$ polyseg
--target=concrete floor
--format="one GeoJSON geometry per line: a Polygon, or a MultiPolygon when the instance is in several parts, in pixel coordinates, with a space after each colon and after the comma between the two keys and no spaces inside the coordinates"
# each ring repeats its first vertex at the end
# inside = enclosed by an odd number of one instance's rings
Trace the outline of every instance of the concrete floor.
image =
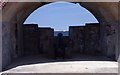
{"type": "MultiPolygon", "coordinates": [[[[82,55],[82,56],[73,57],[72,59],[50,59],[44,58],[40,56],[33,56],[25,57],[18,59],[11,64],[11,65],[7,67],[5,71],[2,73],[5,73],[2,75],[15,75],[13,74],[5,74],[6,73],[33,73],[33,74],[30,74],[32,75],[34,75],[34,73],[45,73],[49,75],[48,73],[53,73],[53,74],[50,75],[54,75],[58,75],[54,73],[58,73],[71,73],[69,74],[72,75],[74,74],[70,74],[73,73],[79,73],[81,75],[91,75],[95,74],[96,75],[96,73],[100,73],[104,75],[117,75],[118,71],[118,63],[116,61],[112,61],[112,60],[106,57],[100,56],[86,56],[82,55]]],[[[25,74],[20,74],[23,75],[25,74]]],[[[27,74],[29,75],[31,75],[29,74],[27,74]]]]}

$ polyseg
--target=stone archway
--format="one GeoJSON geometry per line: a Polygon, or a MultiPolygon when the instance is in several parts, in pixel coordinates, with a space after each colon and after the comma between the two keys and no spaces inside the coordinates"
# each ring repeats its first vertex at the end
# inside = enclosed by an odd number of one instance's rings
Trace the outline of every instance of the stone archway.
{"type": "MultiPolygon", "coordinates": [[[[2,18],[3,16],[2,25],[2,42],[1,41],[2,45],[1,49],[2,51],[2,57],[5,59],[2,59],[2,63],[4,64],[1,64],[3,68],[10,64],[10,63],[13,59],[18,57],[21,56],[22,52],[22,35],[22,25],[26,18],[36,9],[41,6],[45,4],[46,3],[38,2],[9,2],[3,7],[2,12],[2,18]],[[18,52],[16,52],[16,44],[18,46],[17,49],[18,52]],[[19,34],[16,34],[16,27],[17,29],[17,33],[19,34]],[[15,37],[18,36],[18,38],[15,37]]],[[[112,53],[114,51],[116,55],[116,61],[118,57],[118,25],[118,3],[116,2],[113,3],[109,2],[100,3],[92,2],[84,2],[80,4],[86,8],[93,13],[100,23],[101,25],[101,36],[102,34],[101,40],[102,48],[106,50],[103,50],[108,53],[108,55],[112,53]],[[106,36],[109,31],[109,30],[114,31],[116,32],[108,37],[106,36]],[[106,27],[107,25],[110,26],[110,30],[109,28],[108,31],[107,31],[106,27]],[[112,48],[110,47],[113,46],[112,48]]]]}

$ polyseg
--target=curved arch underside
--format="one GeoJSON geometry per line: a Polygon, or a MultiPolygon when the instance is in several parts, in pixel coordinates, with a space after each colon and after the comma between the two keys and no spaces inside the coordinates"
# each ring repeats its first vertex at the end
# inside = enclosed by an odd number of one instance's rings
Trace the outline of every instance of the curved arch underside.
{"type": "MultiPolygon", "coordinates": [[[[102,19],[108,22],[110,22],[114,20],[114,21],[118,21],[118,2],[84,2],[80,4],[94,14],[95,17],[100,21],[102,21],[102,19]]],[[[19,3],[15,2],[11,2],[9,3],[8,3],[4,6],[3,11],[3,13],[4,11],[3,16],[6,15],[8,14],[6,13],[12,13],[11,11],[13,11],[13,16],[14,15],[16,15],[21,14],[24,18],[25,19],[35,10],[39,7],[44,5],[48,3],[34,2],[30,3],[32,2],[17,2],[19,3]],[[7,8],[8,6],[9,10],[8,12],[7,8]],[[10,8],[11,6],[11,10],[10,8]],[[23,12],[25,13],[22,13],[23,12]]]]}
{"type": "MultiPolygon", "coordinates": [[[[17,55],[15,52],[16,48],[16,44],[19,45],[18,50],[22,50],[22,45],[21,44],[17,44],[17,42],[23,43],[22,42],[20,39],[22,38],[21,35],[17,35],[15,35],[16,31],[16,28],[18,28],[17,32],[20,34],[22,33],[22,30],[19,28],[22,28],[22,25],[28,16],[35,10],[41,6],[46,5],[44,4],[48,4],[44,2],[9,2],[3,7],[2,12],[2,18],[3,16],[2,23],[2,38],[3,38],[2,42],[3,46],[2,51],[3,51],[2,56],[5,58],[2,60],[3,64],[2,63],[4,69],[9,63],[10,65],[10,63],[12,59],[17,57],[21,55],[22,53],[22,51],[21,52],[17,52],[17,55]],[[17,36],[19,37],[17,38],[16,36],[17,36]]],[[[114,40],[113,43],[114,44],[106,44],[109,46],[114,45],[115,50],[114,48],[115,53],[118,53],[118,28],[117,30],[118,22],[118,2],[80,2],[82,6],[89,10],[92,14],[93,13],[96,18],[97,18],[101,25],[101,29],[104,31],[101,33],[105,33],[106,32],[105,29],[106,29],[105,26],[108,25],[112,26],[113,29],[115,29],[116,34],[115,34],[111,36],[107,37],[110,40],[114,40]]],[[[118,54],[116,54],[116,59],[118,58],[118,54]]],[[[101,34],[104,36],[107,35],[105,34],[101,34]]],[[[105,44],[104,41],[103,43],[105,44]]],[[[102,37],[104,38],[106,37],[102,37]]]]}

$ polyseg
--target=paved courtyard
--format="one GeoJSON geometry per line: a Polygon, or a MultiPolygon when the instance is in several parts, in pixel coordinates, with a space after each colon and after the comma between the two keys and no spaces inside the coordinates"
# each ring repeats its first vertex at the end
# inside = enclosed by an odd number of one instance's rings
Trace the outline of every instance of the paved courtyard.
{"type": "Polygon", "coordinates": [[[5,73],[116,73],[117,75],[118,71],[118,63],[116,61],[112,61],[112,60],[106,57],[98,56],[86,56],[82,55],[82,56],[73,58],[71,59],[50,59],[44,58],[40,56],[36,56],[32,57],[34,56],[25,57],[18,59],[11,64],[4,72],[5,73]]]}

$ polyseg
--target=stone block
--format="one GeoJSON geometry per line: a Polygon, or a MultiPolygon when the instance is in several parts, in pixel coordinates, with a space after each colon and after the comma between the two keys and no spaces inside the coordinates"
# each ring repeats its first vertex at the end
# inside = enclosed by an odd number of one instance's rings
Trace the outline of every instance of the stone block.
{"type": "Polygon", "coordinates": [[[39,41],[38,34],[38,25],[34,24],[30,24],[28,25],[24,25],[23,37],[24,49],[24,54],[27,55],[34,55],[40,53],[38,52],[39,48],[39,44],[38,39],[39,41]]]}
{"type": "Polygon", "coordinates": [[[86,24],[86,26],[70,26],[69,29],[69,34],[70,42],[68,42],[72,44],[71,45],[72,52],[76,54],[76,53],[81,54],[85,53],[86,54],[94,54],[99,53],[100,49],[99,40],[100,42],[100,28],[98,23],[94,23],[96,24],[86,24]]]}
{"type": "Polygon", "coordinates": [[[99,47],[100,39],[100,29],[99,24],[86,24],[85,29],[85,53],[90,54],[95,54],[99,53],[99,52],[100,48],[99,50],[100,46],[99,47]]]}
{"type": "Polygon", "coordinates": [[[54,29],[48,28],[40,28],[38,29],[39,33],[39,52],[47,55],[51,57],[53,56],[54,52],[53,44],[54,42],[54,29]]]}
{"type": "Polygon", "coordinates": [[[85,38],[84,33],[84,26],[70,26],[69,29],[69,34],[70,42],[72,43],[73,49],[72,51],[76,53],[82,53],[84,49],[84,36],[85,38]]]}

